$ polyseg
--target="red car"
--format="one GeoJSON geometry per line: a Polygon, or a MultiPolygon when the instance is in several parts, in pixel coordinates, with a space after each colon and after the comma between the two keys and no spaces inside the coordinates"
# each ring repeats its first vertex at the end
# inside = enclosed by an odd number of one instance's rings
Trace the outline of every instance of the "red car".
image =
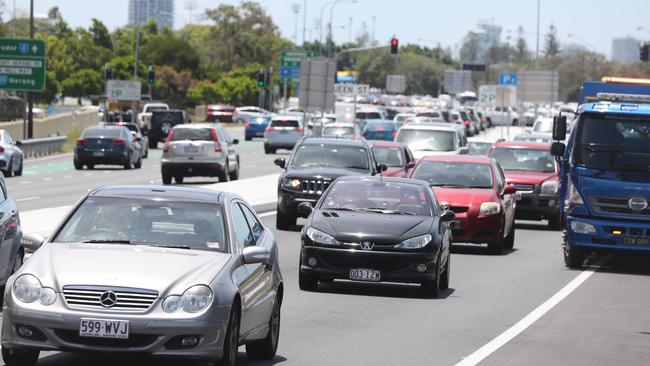
{"type": "Polygon", "coordinates": [[[488,244],[490,251],[499,255],[505,250],[511,250],[514,245],[515,234],[514,221],[516,201],[516,188],[512,185],[507,185],[502,171],[496,161],[483,156],[478,156],[458,155],[460,156],[429,156],[422,158],[413,171],[411,178],[427,181],[433,189],[440,202],[445,205],[457,215],[453,227],[453,242],[458,243],[488,244]]]}
{"type": "Polygon", "coordinates": [[[374,140],[368,141],[371,145],[374,156],[377,163],[382,163],[386,165],[388,169],[382,173],[382,176],[395,177],[408,177],[415,166],[416,162],[408,146],[397,142],[374,140]]]}
{"type": "Polygon", "coordinates": [[[207,105],[206,108],[206,118],[205,116],[207,122],[233,122],[233,116],[235,111],[235,107],[230,105],[207,105]]]}
{"type": "Polygon", "coordinates": [[[539,143],[517,141],[513,142],[500,142],[491,147],[487,152],[488,156],[497,160],[504,171],[507,181],[517,187],[518,198],[516,214],[516,219],[531,220],[538,220],[547,219],[549,228],[559,230],[561,225],[561,216],[559,194],[560,182],[558,165],[550,152],[550,145],[545,143],[539,143]]]}

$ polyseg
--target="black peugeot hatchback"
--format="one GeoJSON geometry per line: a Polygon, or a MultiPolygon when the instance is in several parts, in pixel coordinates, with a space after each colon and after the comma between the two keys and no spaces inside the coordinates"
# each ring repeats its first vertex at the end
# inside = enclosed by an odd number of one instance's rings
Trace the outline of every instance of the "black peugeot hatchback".
{"type": "Polygon", "coordinates": [[[319,281],[344,280],[368,282],[386,282],[419,283],[425,294],[437,298],[440,291],[448,288],[450,272],[450,246],[452,234],[451,225],[455,217],[454,213],[441,207],[427,183],[421,181],[398,178],[356,176],[340,178],[333,183],[314,208],[309,202],[301,203],[298,208],[300,213],[308,218],[301,235],[301,250],[299,272],[299,285],[302,290],[315,291],[319,281]]]}

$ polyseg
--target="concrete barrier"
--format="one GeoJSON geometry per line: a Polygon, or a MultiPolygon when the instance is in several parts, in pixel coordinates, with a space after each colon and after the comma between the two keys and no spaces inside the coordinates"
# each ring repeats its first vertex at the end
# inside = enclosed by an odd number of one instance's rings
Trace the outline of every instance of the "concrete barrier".
{"type": "MultiPolygon", "coordinates": [[[[34,138],[42,138],[57,135],[64,136],[74,130],[80,132],[87,127],[99,123],[98,112],[98,107],[87,107],[73,112],[59,114],[52,116],[34,120],[34,138]]],[[[14,139],[19,140],[23,139],[23,130],[24,126],[23,121],[11,121],[13,122],[0,123],[0,128],[9,132],[14,139]]]]}

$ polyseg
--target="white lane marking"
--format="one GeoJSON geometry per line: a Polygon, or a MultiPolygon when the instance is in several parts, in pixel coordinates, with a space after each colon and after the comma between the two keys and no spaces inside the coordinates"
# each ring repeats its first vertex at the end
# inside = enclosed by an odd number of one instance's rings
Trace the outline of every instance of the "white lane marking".
{"type": "Polygon", "coordinates": [[[271,212],[267,212],[259,214],[258,213],[258,217],[262,218],[265,217],[273,216],[277,214],[277,212],[275,211],[269,211],[271,212]]]}
{"type": "Polygon", "coordinates": [[[247,169],[255,168],[259,166],[260,165],[245,165],[243,166],[242,167],[242,168],[247,169]]]}
{"type": "Polygon", "coordinates": [[[476,365],[520,334],[554,307],[581,285],[601,267],[597,265],[592,269],[587,269],[582,272],[554,295],[528,314],[522,319],[504,332],[456,364],[455,366],[472,366],[476,365]]]}
{"type": "Polygon", "coordinates": [[[54,179],[50,177],[45,177],[47,178],[43,178],[43,181],[51,181],[54,179]]]}
{"type": "Polygon", "coordinates": [[[30,181],[21,181],[20,184],[29,184],[32,182],[30,181]]]}
{"type": "Polygon", "coordinates": [[[21,202],[35,200],[40,199],[40,197],[38,196],[32,196],[34,197],[30,197],[15,199],[15,202],[21,202]]]}
{"type": "Polygon", "coordinates": [[[64,177],[65,179],[69,179],[73,177],[70,175],[65,175],[64,177]]]}

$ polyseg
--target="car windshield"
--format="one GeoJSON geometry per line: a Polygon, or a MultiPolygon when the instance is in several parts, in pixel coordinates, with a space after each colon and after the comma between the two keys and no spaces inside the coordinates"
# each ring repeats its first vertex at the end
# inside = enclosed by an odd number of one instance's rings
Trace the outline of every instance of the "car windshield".
{"type": "Polygon", "coordinates": [[[553,120],[551,119],[543,119],[545,120],[540,120],[536,122],[533,128],[533,131],[539,133],[552,133],[553,125],[553,120]]]}
{"type": "Polygon", "coordinates": [[[185,141],[189,140],[194,141],[214,141],[213,133],[212,129],[208,128],[178,128],[173,130],[170,136],[169,141],[185,141]]]}
{"type": "Polygon", "coordinates": [[[467,147],[468,145],[468,154],[473,155],[484,155],[488,150],[492,144],[492,143],[487,142],[483,142],[469,141],[467,147]]]}
{"type": "Polygon", "coordinates": [[[350,137],[354,136],[354,129],[355,128],[351,127],[328,126],[327,126],[323,128],[322,135],[324,137],[350,137]]]}
{"type": "Polygon", "coordinates": [[[167,111],[168,109],[167,107],[163,106],[149,106],[151,107],[147,107],[147,111],[149,112],[162,111],[167,111]]]}
{"type": "Polygon", "coordinates": [[[594,117],[587,115],[579,125],[580,129],[577,133],[576,146],[573,157],[576,163],[595,169],[627,171],[641,171],[646,172],[650,171],[650,119],[642,119],[638,117],[625,117],[613,115],[604,117],[594,117]]]}
{"type": "Polygon", "coordinates": [[[323,201],[320,209],[347,210],[383,214],[425,215],[431,216],[431,205],[428,198],[428,194],[421,185],[406,183],[385,182],[377,181],[373,182],[361,181],[344,181],[335,183],[323,201]]]}
{"type": "Polygon", "coordinates": [[[282,127],[297,128],[301,127],[299,121],[295,120],[274,120],[270,123],[272,127],[282,127]]]}
{"type": "Polygon", "coordinates": [[[378,163],[382,163],[389,167],[403,167],[403,157],[400,148],[396,147],[379,147],[375,146],[372,149],[375,159],[378,163]]]}
{"type": "Polygon", "coordinates": [[[426,161],[419,163],[413,174],[413,178],[423,180],[427,182],[432,186],[459,188],[493,188],[493,183],[491,167],[486,164],[458,162],[426,161]]]}
{"type": "Polygon", "coordinates": [[[489,157],[496,159],[504,170],[512,170],[536,172],[555,172],[555,161],[549,150],[545,150],[524,148],[495,148],[489,152],[489,157]]]}
{"type": "Polygon", "coordinates": [[[304,144],[298,147],[292,160],[291,167],[296,168],[325,167],[346,168],[350,169],[369,170],[369,164],[367,151],[364,147],[345,146],[321,144],[304,144]]]}
{"type": "Polygon", "coordinates": [[[357,112],[356,117],[358,119],[364,119],[362,120],[371,119],[380,119],[383,117],[377,112],[357,112]]]}
{"type": "Polygon", "coordinates": [[[399,133],[395,141],[408,145],[411,150],[416,151],[454,151],[456,148],[455,144],[456,132],[452,131],[433,130],[403,129],[399,133]]]}
{"type": "Polygon", "coordinates": [[[82,133],[82,138],[115,138],[120,137],[121,132],[121,128],[89,128],[82,133]]]}
{"type": "Polygon", "coordinates": [[[192,202],[187,202],[110,197],[89,197],[80,205],[52,240],[57,243],[110,243],[177,247],[191,249],[227,252],[227,247],[222,209],[219,204],[192,202]]]}

